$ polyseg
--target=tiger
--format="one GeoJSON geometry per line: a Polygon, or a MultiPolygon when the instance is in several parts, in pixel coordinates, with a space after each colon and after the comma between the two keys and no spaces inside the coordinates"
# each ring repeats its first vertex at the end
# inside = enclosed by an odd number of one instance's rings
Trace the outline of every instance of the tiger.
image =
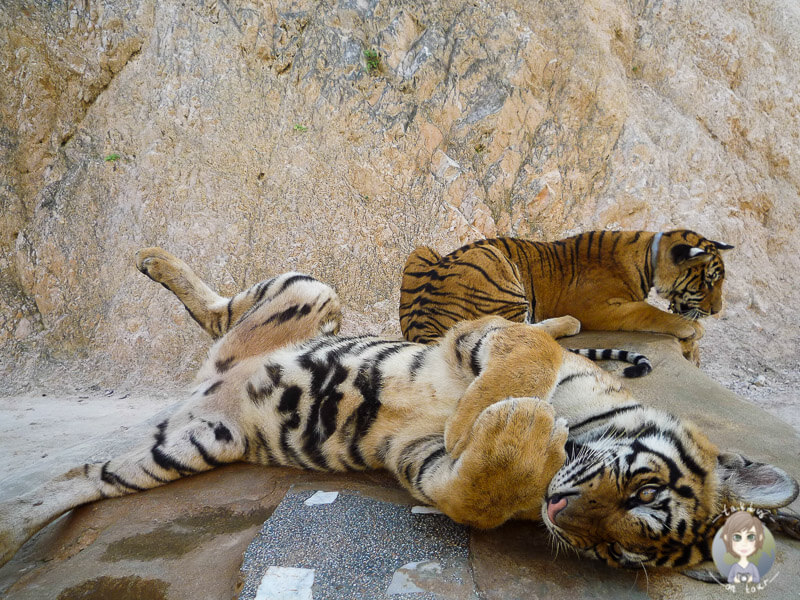
{"type": "Polygon", "coordinates": [[[511,519],[541,520],[557,542],[618,567],[649,565],[682,568],[709,557],[713,518],[728,506],[740,503],[768,509],[785,506],[798,495],[798,483],[780,468],[721,451],[694,425],[637,402],[614,375],[584,357],[564,350],[555,339],[579,332],[580,321],[566,315],[532,324],[513,322],[495,314],[457,323],[432,345],[373,335],[341,336],[342,307],[334,289],[311,276],[292,272],[269,278],[229,298],[218,295],[181,260],[159,248],[146,248],[136,254],[137,269],[175,294],[198,324],[215,339],[189,396],[134,449],[104,462],[78,465],[30,492],[0,504],[0,564],[5,563],[37,531],[70,509],[99,500],[140,492],[237,461],[324,471],[388,470],[414,499],[436,508],[460,524],[491,529],[511,519]]]}
{"type": "Polygon", "coordinates": [[[443,257],[430,247],[418,247],[407,258],[402,274],[399,320],[404,339],[431,344],[457,322],[491,314],[502,316],[514,322],[533,322],[564,315],[573,315],[588,330],[637,331],[671,334],[679,339],[686,357],[699,364],[697,341],[703,336],[703,328],[697,319],[718,313],[722,307],[722,287],[726,272],[721,254],[734,246],[706,239],[693,231],[683,229],[665,232],[625,231],[591,231],[558,241],[544,242],[508,237],[482,239],[466,245],[443,257]],[[646,301],[651,288],[668,301],[670,313],[656,307],[646,301]]]}

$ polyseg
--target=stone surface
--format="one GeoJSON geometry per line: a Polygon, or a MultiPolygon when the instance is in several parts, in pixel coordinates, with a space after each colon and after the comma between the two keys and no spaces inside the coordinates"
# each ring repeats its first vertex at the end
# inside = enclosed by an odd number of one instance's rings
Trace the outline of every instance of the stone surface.
{"type": "Polygon", "coordinates": [[[792,279],[800,266],[797,207],[800,200],[800,8],[795,0],[757,0],[746,4],[693,0],[590,0],[538,3],[517,0],[449,2],[346,0],[331,3],[234,0],[109,0],[104,3],[25,0],[5,3],[0,16],[0,372],[7,394],[75,385],[110,387],[190,380],[207,343],[175,300],[134,271],[131,255],[139,246],[161,245],[184,258],[224,294],[234,292],[280,270],[303,269],[335,285],[345,300],[348,331],[395,331],[400,268],[407,253],[421,243],[446,251],[482,235],[510,234],[554,239],[584,229],[689,227],[738,246],[728,255],[728,319],[709,323],[704,352],[713,373],[744,382],[765,374],[769,383],[798,369],[798,290],[792,279]],[[378,68],[368,68],[365,49],[379,53],[378,68]]]}
{"type": "MultiPolygon", "coordinates": [[[[342,539],[342,524],[350,520],[362,539],[374,535],[372,542],[377,555],[371,565],[387,563],[384,523],[369,524],[369,515],[391,515],[393,534],[408,547],[450,546],[451,557],[467,551],[464,531],[460,527],[415,529],[412,524],[445,516],[411,513],[414,501],[384,473],[325,475],[288,469],[232,465],[140,494],[93,504],[70,513],[35,536],[0,572],[0,595],[11,600],[97,598],[101,597],[128,598],[228,600],[237,594],[243,553],[262,527],[277,534],[270,549],[297,560],[305,558],[326,565],[351,564],[353,585],[376,575],[353,564],[353,553],[331,548],[331,539],[342,539]],[[306,507],[300,499],[290,500],[291,508],[272,522],[270,517],[293,484],[293,494],[304,500],[317,490],[340,491],[339,498],[330,505],[306,507]],[[326,519],[294,519],[301,508],[328,511],[326,519]],[[337,503],[343,497],[362,499],[367,508],[354,501],[355,507],[337,503]]],[[[716,585],[700,583],[673,572],[615,570],[566,552],[556,553],[541,525],[513,521],[492,531],[469,531],[468,575],[459,587],[437,589],[444,599],[470,598],[473,588],[478,598],[505,600],[516,598],[630,598],[714,600],[731,597],[731,593],[716,585]]],[[[800,440],[791,427],[741,399],[714,382],[682,358],[678,344],[668,336],[585,333],[565,341],[569,346],[627,346],[650,356],[655,370],[647,377],[627,382],[641,400],[693,420],[722,448],[740,451],[752,458],[774,463],[800,479],[800,440]]],[[[77,426],[66,417],[52,425],[53,437],[40,443],[49,451],[51,463],[80,464],[88,454],[104,457],[111,448],[128,446],[137,436],[149,436],[153,425],[132,425],[123,437],[111,428],[112,435],[86,446],[59,447],[62,432],[77,426]]],[[[766,597],[782,600],[796,598],[800,580],[800,542],[776,533],[777,555],[766,597]]],[[[23,471],[0,482],[0,492],[34,486],[46,475],[41,469],[31,477],[23,471]]],[[[430,557],[407,557],[405,552],[389,560],[414,583],[414,574],[401,567],[430,557]]],[[[0,436],[0,449],[4,453],[15,440],[0,436]]],[[[47,411],[45,406],[30,401],[31,414],[47,411]]],[[[791,506],[798,511],[800,500],[791,506]]]]}
{"type": "MultiPolygon", "coordinates": [[[[269,567],[300,569],[313,569],[313,595],[318,598],[348,598],[353,600],[404,599],[434,600],[443,596],[455,600],[477,600],[469,562],[469,530],[440,514],[415,515],[409,505],[382,501],[351,493],[340,494],[332,504],[308,506],[307,501],[313,492],[290,490],[245,552],[242,568],[243,585],[239,595],[239,600],[254,600],[263,578],[269,567]]],[[[300,595],[286,597],[299,600],[300,595]]]]}

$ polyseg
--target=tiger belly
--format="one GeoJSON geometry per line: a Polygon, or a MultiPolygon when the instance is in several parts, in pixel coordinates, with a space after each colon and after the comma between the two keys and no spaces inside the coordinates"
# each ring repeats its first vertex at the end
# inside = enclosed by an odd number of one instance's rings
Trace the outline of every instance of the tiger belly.
{"type": "Polygon", "coordinates": [[[439,412],[440,430],[450,409],[439,411],[418,399],[436,395],[435,386],[428,385],[428,375],[421,376],[433,366],[435,349],[403,341],[385,340],[371,337],[331,338],[314,340],[299,347],[275,352],[260,358],[241,385],[241,408],[247,439],[246,461],[257,463],[327,471],[359,470],[385,467],[386,454],[400,431],[408,431],[410,423],[417,421],[430,433],[431,427],[430,412],[439,412]]]}

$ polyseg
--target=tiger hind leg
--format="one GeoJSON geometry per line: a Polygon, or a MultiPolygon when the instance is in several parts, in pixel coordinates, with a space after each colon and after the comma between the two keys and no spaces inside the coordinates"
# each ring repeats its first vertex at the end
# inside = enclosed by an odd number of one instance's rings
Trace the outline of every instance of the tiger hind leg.
{"type": "MultiPolygon", "coordinates": [[[[217,362],[219,372],[223,372],[239,360],[320,335],[338,334],[341,320],[341,308],[338,296],[332,288],[308,275],[291,272],[267,279],[229,298],[218,295],[192,271],[186,263],[160,248],[145,248],[136,253],[136,264],[140,271],[175,294],[198,324],[214,338],[221,338],[211,350],[209,362],[217,362]]],[[[205,366],[201,371],[200,380],[210,375],[205,366]]]]}
{"type": "Polygon", "coordinates": [[[270,351],[316,337],[338,333],[341,319],[341,309],[338,295],[331,287],[311,277],[294,273],[287,273],[258,284],[246,293],[258,290],[257,294],[260,298],[228,331],[210,350],[208,358],[198,374],[200,380],[223,374],[245,359],[264,354],[270,351]]]}
{"type": "MultiPolygon", "coordinates": [[[[129,494],[153,488],[183,477],[236,461],[269,462],[268,457],[259,456],[246,433],[242,404],[249,402],[247,382],[254,370],[263,371],[265,365],[255,357],[287,344],[334,332],[338,329],[340,317],[339,301],[334,289],[308,276],[288,273],[257,285],[228,302],[234,315],[224,335],[213,347],[199,377],[201,381],[194,393],[172,417],[162,422],[140,447],[108,461],[77,467],[23,496],[0,505],[0,566],[9,560],[24,542],[40,529],[70,509],[96,500],[129,494]]],[[[148,249],[137,254],[137,262],[147,274],[176,293],[189,309],[208,309],[206,302],[217,302],[218,297],[180,260],[159,249],[148,249]]],[[[210,324],[217,323],[212,313],[210,324]]]]}
{"type": "Polygon", "coordinates": [[[272,302],[290,286],[298,282],[315,281],[311,276],[292,272],[265,280],[229,298],[219,295],[197,276],[185,262],[159,247],[139,249],[135,257],[137,269],[175,294],[196,322],[215,339],[222,337],[247,314],[259,306],[272,302]]]}
{"type": "Polygon", "coordinates": [[[400,323],[403,336],[410,341],[429,344],[440,338],[456,323],[495,314],[515,322],[529,322],[530,305],[517,268],[498,249],[488,244],[478,244],[472,247],[444,258],[428,247],[417,248],[407,259],[402,276],[400,306],[400,323]]]}
{"type": "Polygon", "coordinates": [[[69,510],[93,501],[135,493],[165,484],[185,476],[209,470],[217,466],[245,459],[249,444],[238,421],[238,401],[235,397],[225,398],[228,391],[223,385],[209,393],[201,387],[178,413],[159,424],[143,444],[134,450],[102,463],[86,464],[72,469],[19,498],[0,504],[0,565],[10,560],[19,548],[36,532],[69,510]]]}

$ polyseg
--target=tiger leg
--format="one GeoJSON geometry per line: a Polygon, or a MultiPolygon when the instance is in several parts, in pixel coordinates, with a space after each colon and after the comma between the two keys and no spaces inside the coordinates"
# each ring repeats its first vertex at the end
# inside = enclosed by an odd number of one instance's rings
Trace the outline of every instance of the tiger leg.
{"type": "Polygon", "coordinates": [[[239,362],[251,357],[322,335],[331,335],[338,332],[341,319],[341,309],[338,295],[331,287],[311,277],[294,273],[286,273],[259,284],[252,289],[262,286],[259,299],[245,314],[241,316],[222,338],[210,349],[208,358],[198,373],[198,380],[203,380],[226,372],[239,362]]]}
{"type": "Polygon", "coordinates": [[[177,414],[159,424],[143,444],[134,450],[102,463],[87,464],[71,469],[59,477],[16,499],[0,504],[0,566],[8,561],[29,537],[70,509],[93,501],[135,493],[156,487],[188,475],[208,470],[217,466],[241,460],[245,455],[248,444],[237,419],[236,400],[230,405],[220,400],[219,393],[225,393],[225,389],[219,389],[216,396],[200,389],[177,414]]]}
{"type": "Polygon", "coordinates": [[[532,327],[543,330],[549,335],[554,338],[558,338],[575,335],[580,332],[581,324],[579,320],[571,316],[567,316],[551,318],[532,324],[532,327]]]}
{"type": "Polygon", "coordinates": [[[454,257],[441,258],[436,252],[426,247],[416,249],[409,257],[404,268],[401,286],[400,321],[402,333],[406,340],[423,343],[430,343],[441,337],[456,323],[489,315],[501,316],[518,323],[529,320],[529,304],[517,267],[492,245],[484,244],[470,248],[454,257]]]}
{"type": "Polygon", "coordinates": [[[628,331],[643,331],[673,335],[679,340],[684,357],[696,363],[700,362],[697,343],[704,333],[703,325],[697,321],[692,321],[682,316],[666,312],[646,302],[632,302],[621,299],[612,299],[597,306],[586,307],[579,315],[585,329],[596,330],[607,330],[613,322],[613,330],[628,331]]]}
{"type": "Polygon", "coordinates": [[[139,270],[174,293],[204,330],[216,338],[222,337],[210,351],[208,360],[198,376],[201,380],[213,375],[213,371],[224,372],[239,360],[320,335],[337,333],[341,322],[341,308],[338,296],[332,288],[307,275],[291,272],[267,279],[230,298],[220,296],[211,290],[183,261],[159,248],[145,248],[136,253],[136,262],[139,270]]]}
{"type": "Polygon", "coordinates": [[[162,249],[157,247],[141,249],[136,254],[136,265],[141,272],[173,292],[184,305],[189,313],[201,327],[215,339],[222,336],[254,308],[273,301],[291,286],[306,281],[314,281],[312,277],[298,273],[289,273],[265,280],[230,298],[220,296],[198,277],[185,262],[162,249]]]}
{"type": "Polygon", "coordinates": [[[466,353],[467,348],[459,349],[465,343],[472,344],[473,350],[469,352],[470,364],[479,371],[478,376],[470,383],[452,415],[448,418],[445,428],[445,443],[447,451],[455,458],[459,457],[470,442],[473,431],[473,425],[484,410],[495,403],[514,397],[533,397],[547,402],[556,386],[564,359],[564,351],[550,335],[535,326],[523,324],[508,324],[503,327],[503,320],[497,320],[497,329],[485,334],[476,340],[462,331],[468,327],[480,326],[482,322],[490,325],[492,321],[483,320],[465,324],[454,329],[443,342],[452,344],[455,355],[466,353]]]}
{"type": "Polygon", "coordinates": [[[496,527],[511,518],[539,519],[543,499],[549,482],[566,460],[565,446],[568,434],[565,420],[555,420],[553,408],[548,402],[534,398],[506,398],[489,406],[482,411],[472,425],[470,438],[457,458],[445,451],[443,438],[423,438],[406,446],[395,467],[399,480],[417,497],[437,507],[457,522],[483,528],[496,527]]]}

